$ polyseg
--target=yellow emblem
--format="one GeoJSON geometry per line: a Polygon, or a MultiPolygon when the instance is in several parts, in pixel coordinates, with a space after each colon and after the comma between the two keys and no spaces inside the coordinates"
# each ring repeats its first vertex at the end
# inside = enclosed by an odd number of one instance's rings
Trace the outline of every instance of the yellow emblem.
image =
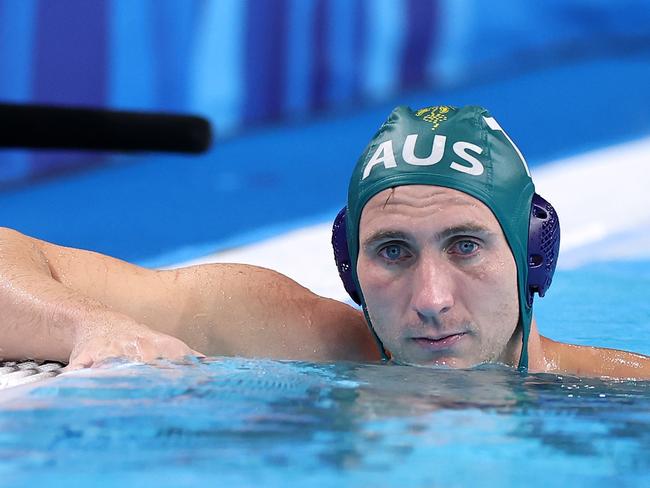
{"type": "Polygon", "coordinates": [[[415,115],[423,120],[432,124],[432,130],[436,130],[442,121],[447,120],[450,110],[450,106],[433,106],[420,109],[415,112],[415,115]]]}

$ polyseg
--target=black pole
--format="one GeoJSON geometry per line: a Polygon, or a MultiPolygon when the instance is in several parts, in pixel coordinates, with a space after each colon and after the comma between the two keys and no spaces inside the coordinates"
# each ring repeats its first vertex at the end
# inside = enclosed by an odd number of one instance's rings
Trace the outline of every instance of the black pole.
{"type": "Polygon", "coordinates": [[[208,150],[212,141],[212,132],[210,122],[203,117],[162,113],[133,112],[83,108],[57,107],[36,105],[0,104],[0,148],[51,149],[69,149],[122,152],[139,151],[191,153],[201,153],[208,150]]]}

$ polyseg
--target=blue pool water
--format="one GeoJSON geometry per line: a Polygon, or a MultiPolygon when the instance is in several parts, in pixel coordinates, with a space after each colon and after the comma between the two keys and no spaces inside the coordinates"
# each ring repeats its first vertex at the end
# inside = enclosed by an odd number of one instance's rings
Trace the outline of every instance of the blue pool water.
{"type": "MultiPolygon", "coordinates": [[[[650,382],[602,380],[550,375],[524,375],[498,366],[466,371],[439,370],[393,365],[342,363],[312,363],[235,358],[214,358],[191,365],[144,365],[122,364],[62,376],[33,385],[0,393],[0,486],[196,486],[205,482],[210,486],[533,486],[643,486],[650,476],[650,382]]],[[[542,331],[552,337],[650,353],[650,306],[644,296],[650,284],[650,262],[618,263],[600,264],[559,273],[550,295],[538,304],[538,317],[542,331]]]]}

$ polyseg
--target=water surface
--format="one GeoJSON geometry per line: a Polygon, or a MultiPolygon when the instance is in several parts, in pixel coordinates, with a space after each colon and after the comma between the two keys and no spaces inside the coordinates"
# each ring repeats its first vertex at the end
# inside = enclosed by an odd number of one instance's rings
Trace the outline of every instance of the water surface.
{"type": "Polygon", "coordinates": [[[396,365],[328,364],[214,357],[196,365],[123,365],[58,377],[0,403],[0,481],[7,486],[24,486],[38,483],[101,486],[192,486],[206,482],[228,485],[265,486],[547,486],[557,482],[596,486],[641,486],[650,476],[650,382],[598,380],[550,375],[523,375],[505,367],[490,367],[467,371],[437,370],[396,365]]]}

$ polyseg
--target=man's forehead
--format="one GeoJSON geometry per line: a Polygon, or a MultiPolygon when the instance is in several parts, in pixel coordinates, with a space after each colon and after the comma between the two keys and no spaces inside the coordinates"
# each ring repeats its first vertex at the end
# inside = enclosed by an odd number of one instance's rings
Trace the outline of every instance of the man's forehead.
{"type": "Polygon", "coordinates": [[[500,229],[498,222],[489,208],[479,200],[467,194],[457,190],[439,186],[429,185],[405,185],[384,190],[373,196],[364,207],[361,218],[361,226],[360,231],[368,230],[366,223],[372,226],[388,224],[386,220],[392,217],[403,217],[407,220],[434,215],[444,217],[445,222],[439,222],[444,225],[454,225],[459,222],[473,222],[475,226],[479,223],[487,229],[500,229]]]}
{"type": "Polygon", "coordinates": [[[389,209],[394,210],[400,206],[420,208],[433,204],[440,206],[465,206],[476,207],[480,206],[489,211],[485,205],[477,199],[467,194],[457,190],[445,187],[430,185],[403,185],[383,190],[370,198],[364,207],[363,212],[377,208],[384,210],[389,209]]]}

